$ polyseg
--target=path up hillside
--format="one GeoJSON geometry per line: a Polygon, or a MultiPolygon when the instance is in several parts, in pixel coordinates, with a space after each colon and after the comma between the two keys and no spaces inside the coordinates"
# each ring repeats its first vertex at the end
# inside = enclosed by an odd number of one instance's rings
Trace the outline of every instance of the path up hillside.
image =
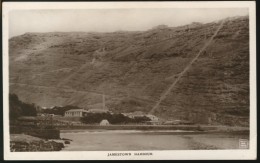
{"type": "MultiPolygon", "coordinates": [[[[42,106],[67,105],[76,105],[82,107],[88,107],[102,102],[102,94],[106,94],[106,104],[109,109],[116,112],[129,112],[139,110],[148,113],[165,92],[195,57],[214,34],[222,21],[218,21],[205,24],[197,23],[176,27],[161,26],[146,31],[102,33],[67,32],[39,33],[27,33],[20,36],[14,37],[9,40],[10,84],[10,92],[15,93],[24,101],[38,104],[42,106]]],[[[225,19],[223,26],[211,42],[199,57],[181,77],[153,113],[164,119],[180,119],[189,120],[199,123],[239,125],[248,125],[249,113],[249,35],[248,16],[225,19]]]]}

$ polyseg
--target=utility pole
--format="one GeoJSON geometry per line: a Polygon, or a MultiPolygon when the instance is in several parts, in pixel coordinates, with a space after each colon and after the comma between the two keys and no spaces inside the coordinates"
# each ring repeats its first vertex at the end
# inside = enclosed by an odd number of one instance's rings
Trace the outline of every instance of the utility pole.
{"type": "Polygon", "coordinates": [[[105,110],[105,97],[104,92],[102,96],[103,98],[103,110],[105,110]]]}

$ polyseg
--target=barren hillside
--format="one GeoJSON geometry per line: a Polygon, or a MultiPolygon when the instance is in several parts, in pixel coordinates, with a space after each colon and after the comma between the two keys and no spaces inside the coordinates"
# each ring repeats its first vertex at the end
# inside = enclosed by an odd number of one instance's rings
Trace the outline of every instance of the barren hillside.
{"type": "Polygon", "coordinates": [[[139,110],[149,113],[161,97],[161,102],[152,113],[164,119],[183,119],[201,123],[237,125],[248,125],[249,112],[249,17],[236,17],[205,24],[195,23],[178,27],[159,26],[147,31],[130,32],[94,33],[75,32],[65,33],[60,32],[48,33],[27,33],[20,36],[14,37],[9,40],[10,84],[10,92],[18,95],[21,100],[43,106],[76,105],[82,107],[90,107],[99,105],[102,101],[102,94],[106,94],[106,104],[109,109],[116,112],[129,112],[139,110]],[[201,52],[199,56],[183,74],[183,72],[191,62],[201,52]],[[162,95],[168,90],[168,94],[162,100],[162,95]],[[168,88],[177,80],[176,84],[170,89],[168,88]],[[205,50],[201,51],[206,46],[205,50]]]}

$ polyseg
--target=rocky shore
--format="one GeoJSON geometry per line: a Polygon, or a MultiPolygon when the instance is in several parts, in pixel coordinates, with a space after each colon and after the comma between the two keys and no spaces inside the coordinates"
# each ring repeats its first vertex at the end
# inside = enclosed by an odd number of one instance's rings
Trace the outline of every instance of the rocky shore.
{"type": "Polygon", "coordinates": [[[62,142],[58,142],[54,140],[46,140],[39,138],[23,134],[11,134],[10,141],[10,146],[11,152],[36,151],[58,151],[62,150],[63,147],[64,149],[64,145],[62,142]]]}

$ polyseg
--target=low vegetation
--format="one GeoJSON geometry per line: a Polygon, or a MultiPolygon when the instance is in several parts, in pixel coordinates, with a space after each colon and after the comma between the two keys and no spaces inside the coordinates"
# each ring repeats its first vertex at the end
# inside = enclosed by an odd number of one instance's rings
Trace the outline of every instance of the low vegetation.
{"type": "Polygon", "coordinates": [[[95,124],[99,123],[103,120],[105,119],[109,121],[109,123],[114,124],[120,124],[137,123],[143,123],[151,120],[149,118],[145,116],[130,118],[122,114],[118,114],[102,113],[88,113],[87,116],[81,118],[81,122],[88,124],[95,124]]]}

